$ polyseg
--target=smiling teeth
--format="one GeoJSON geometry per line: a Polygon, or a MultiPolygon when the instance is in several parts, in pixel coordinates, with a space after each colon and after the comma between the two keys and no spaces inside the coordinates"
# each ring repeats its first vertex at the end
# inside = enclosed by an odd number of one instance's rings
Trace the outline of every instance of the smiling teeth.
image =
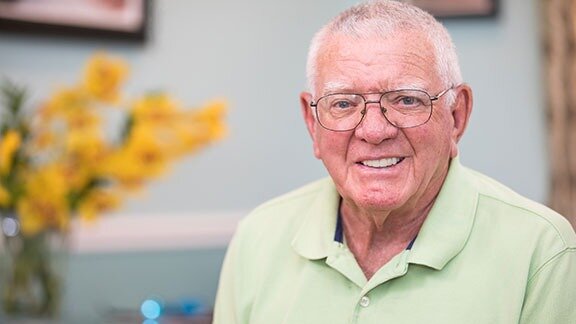
{"type": "Polygon", "coordinates": [[[378,168],[382,168],[391,166],[396,164],[400,162],[401,158],[386,158],[388,159],[372,160],[362,161],[361,163],[366,166],[378,168]]]}

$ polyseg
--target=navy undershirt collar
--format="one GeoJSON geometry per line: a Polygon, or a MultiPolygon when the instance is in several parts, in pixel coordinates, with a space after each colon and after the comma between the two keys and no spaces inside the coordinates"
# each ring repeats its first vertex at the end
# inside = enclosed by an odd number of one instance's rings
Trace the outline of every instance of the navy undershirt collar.
{"type": "MultiPolygon", "coordinates": [[[[342,215],[339,207],[338,209],[337,216],[337,220],[335,232],[334,237],[334,241],[343,244],[344,242],[343,232],[342,215]]],[[[411,241],[406,248],[406,250],[411,250],[412,247],[415,241],[417,236],[415,236],[411,241]]]]}
{"type": "Polygon", "coordinates": [[[337,216],[337,220],[335,232],[334,237],[334,241],[338,242],[343,244],[343,232],[342,217],[341,212],[339,207],[338,209],[337,216]]]}

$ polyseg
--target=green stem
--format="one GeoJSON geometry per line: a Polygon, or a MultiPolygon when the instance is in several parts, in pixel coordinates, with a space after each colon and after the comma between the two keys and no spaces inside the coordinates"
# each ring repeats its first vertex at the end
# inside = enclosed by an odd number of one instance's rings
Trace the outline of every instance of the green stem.
{"type": "Polygon", "coordinates": [[[56,315],[59,306],[60,294],[60,288],[58,279],[52,268],[52,264],[47,232],[31,237],[19,236],[7,238],[7,246],[11,259],[11,269],[8,269],[8,276],[3,295],[2,303],[5,313],[12,315],[33,315],[37,316],[56,315]]]}

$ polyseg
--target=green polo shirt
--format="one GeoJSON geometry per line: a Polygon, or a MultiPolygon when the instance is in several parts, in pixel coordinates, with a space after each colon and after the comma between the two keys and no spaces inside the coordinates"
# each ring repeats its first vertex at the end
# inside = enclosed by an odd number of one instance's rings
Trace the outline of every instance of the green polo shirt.
{"type": "Polygon", "coordinates": [[[221,274],[214,315],[214,324],[296,324],[383,323],[472,324],[477,323],[576,324],[576,235],[567,221],[552,210],[520,196],[494,180],[462,166],[456,157],[452,162],[448,175],[436,201],[411,248],[397,255],[380,269],[371,279],[367,280],[347,246],[334,240],[339,200],[340,198],[331,179],[321,180],[263,204],[242,220],[229,247],[221,274]]]}

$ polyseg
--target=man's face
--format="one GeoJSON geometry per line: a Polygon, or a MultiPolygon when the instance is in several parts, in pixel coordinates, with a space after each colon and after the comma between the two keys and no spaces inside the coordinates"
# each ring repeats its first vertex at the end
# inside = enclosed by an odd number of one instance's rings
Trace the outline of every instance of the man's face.
{"type": "MultiPolygon", "coordinates": [[[[456,120],[454,110],[447,106],[446,95],[434,103],[432,117],[426,124],[413,128],[399,129],[389,123],[382,114],[377,103],[368,103],[366,115],[360,125],[354,131],[336,132],[324,129],[315,121],[310,102],[324,95],[337,92],[374,93],[404,88],[416,88],[424,90],[433,96],[451,86],[442,83],[438,75],[431,46],[422,37],[404,33],[397,33],[387,39],[377,38],[359,40],[343,36],[334,37],[322,50],[318,62],[318,76],[315,82],[316,94],[303,93],[301,99],[303,112],[313,140],[315,156],[323,161],[345,203],[361,209],[395,212],[401,212],[423,207],[433,200],[440,188],[446,175],[450,158],[457,154],[456,144],[465,126],[469,111],[462,115],[458,110],[456,119],[466,118],[464,122],[456,120]]],[[[370,95],[366,97],[370,101],[378,100],[379,95],[370,95]]],[[[457,100],[455,107],[462,106],[457,103],[463,100],[457,100]]]]}

